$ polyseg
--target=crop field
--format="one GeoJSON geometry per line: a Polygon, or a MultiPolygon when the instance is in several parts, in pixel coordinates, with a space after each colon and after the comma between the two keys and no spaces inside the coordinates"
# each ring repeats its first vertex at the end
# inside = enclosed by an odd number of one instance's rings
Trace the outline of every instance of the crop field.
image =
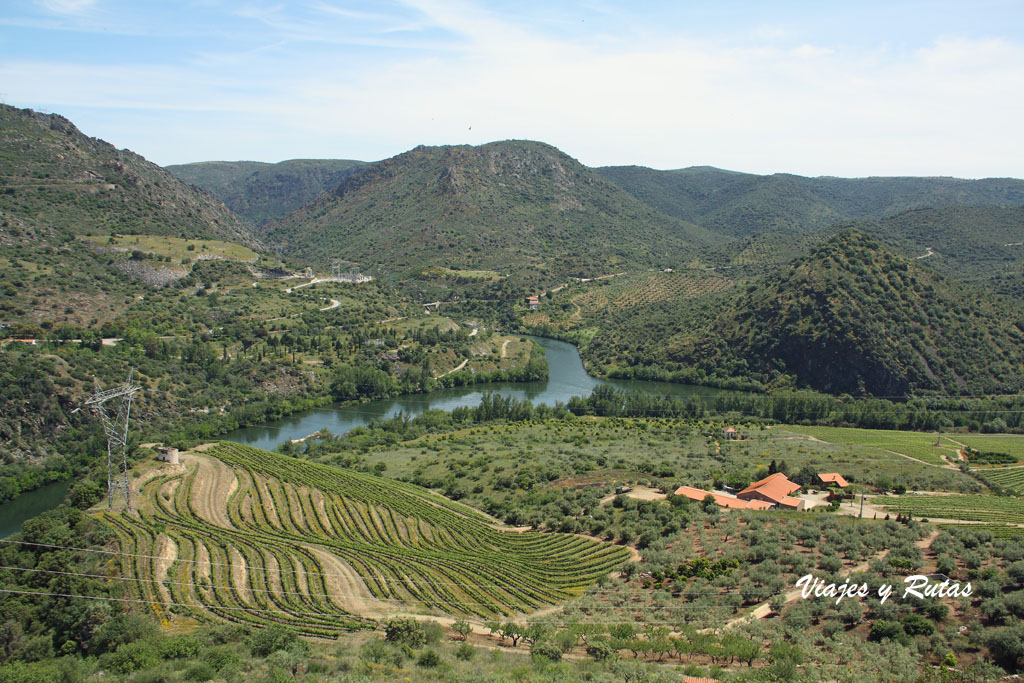
{"type": "Polygon", "coordinates": [[[637,278],[626,277],[603,281],[599,284],[584,285],[584,290],[571,298],[580,307],[583,315],[592,315],[609,308],[614,310],[632,308],[661,301],[694,298],[702,295],[727,289],[735,284],[734,280],[710,273],[693,274],[689,273],[675,272],[671,273],[658,273],[637,278]]]}
{"type": "Polygon", "coordinates": [[[121,539],[122,575],[137,580],[139,598],[150,602],[160,617],[168,612],[202,620],[214,618],[257,625],[277,623],[307,635],[332,637],[340,631],[373,626],[372,617],[414,613],[483,618],[529,612],[572,598],[627,559],[626,549],[574,535],[501,530],[481,513],[410,484],[306,462],[232,443],[220,443],[201,453],[186,452],[177,471],[160,470],[142,485],[143,502],[138,513],[103,514],[121,539]]]}
{"type": "Polygon", "coordinates": [[[1020,498],[978,494],[976,495],[945,495],[941,496],[921,495],[912,495],[876,497],[872,499],[872,504],[883,507],[894,513],[909,513],[918,518],[934,518],[984,522],[996,524],[1024,524],[1024,503],[1020,498]]]}
{"type": "Polygon", "coordinates": [[[972,531],[986,531],[992,534],[996,538],[1012,538],[1024,536],[1024,527],[995,524],[973,524],[968,526],[956,524],[943,524],[939,526],[943,529],[962,529],[967,528],[972,531]]]}
{"type": "Polygon", "coordinates": [[[136,250],[149,254],[168,256],[177,261],[183,258],[194,259],[211,257],[250,262],[255,262],[259,256],[255,252],[243,246],[234,243],[217,240],[185,239],[152,235],[114,235],[112,236],[87,236],[86,239],[100,246],[131,251],[136,250]]]}
{"type": "Polygon", "coordinates": [[[941,438],[940,445],[936,446],[936,435],[918,432],[872,429],[785,425],[784,429],[791,432],[806,435],[826,442],[882,449],[906,455],[930,464],[946,466],[957,461],[957,443],[945,436],[941,438]],[[942,455],[949,459],[944,460],[942,455]]]}
{"type": "Polygon", "coordinates": [[[997,452],[1006,453],[1014,457],[1020,462],[1024,462],[1024,436],[1012,434],[973,434],[971,435],[955,435],[956,440],[981,452],[997,452]]]}
{"type": "Polygon", "coordinates": [[[1024,494],[1024,467],[1019,467],[999,468],[988,468],[975,470],[976,473],[984,479],[998,485],[1003,488],[1020,494],[1024,494]]]}

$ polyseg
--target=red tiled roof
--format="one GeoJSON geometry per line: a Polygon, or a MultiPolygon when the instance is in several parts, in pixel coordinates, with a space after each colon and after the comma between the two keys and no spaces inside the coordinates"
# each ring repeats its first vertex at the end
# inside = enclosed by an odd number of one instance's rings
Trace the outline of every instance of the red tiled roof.
{"type": "Polygon", "coordinates": [[[777,472],[759,481],[750,483],[752,484],[736,495],[741,498],[746,498],[755,492],[779,504],[792,493],[799,489],[800,485],[790,481],[784,474],[777,472]]]}
{"type": "Polygon", "coordinates": [[[675,495],[681,495],[698,502],[703,501],[709,494],[719,506],[736,509],[754,509],[761,510],[770,508],[771,504],[758,500],[743,500],[722,494],[687,486],[681,486],[675,491],[675,495]]]}
{"type": "Polygon", "coordinates": [[[846,487],[850,484],[838,473],[819,473],[818,476],[821,481],[825,483],[835,483],[842,488],[846,487]]]}

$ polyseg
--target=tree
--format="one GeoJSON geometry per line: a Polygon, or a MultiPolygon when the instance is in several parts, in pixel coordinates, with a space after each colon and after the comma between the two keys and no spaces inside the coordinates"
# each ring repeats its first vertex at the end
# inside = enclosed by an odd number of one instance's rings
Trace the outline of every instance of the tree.
{"type": "Polygon", "coordinates": [[[472,630],[470,624],[464,620],[457,620],[452,626],[452,630],[458,635],[460,640],[466,641],[472,630]]]}
{"type": "Polygon", "coordinates": [[[416,620],[409,618],[397,618],[388,620],[385,626],[385,641],[404,644],[414,648],[420,647],[426,643],[426,634],[422,624],[416,620]]]}

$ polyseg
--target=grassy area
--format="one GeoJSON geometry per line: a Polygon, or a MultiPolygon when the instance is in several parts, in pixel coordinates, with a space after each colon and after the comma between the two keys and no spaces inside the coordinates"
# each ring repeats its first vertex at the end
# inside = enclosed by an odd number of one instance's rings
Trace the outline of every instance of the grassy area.
{"type": "Polygon", "coordinates": [[[455,279],[477,281],[493,281],[502,279],[502,275],[496,271],[490,270],[472,270],[468,269],[464,270],[444,267],[433,267],[422,271],[420,275],[430,278],[455,279]]]}
{"type": "Polygon", "coordinates": [[[927,433],[871,429],[784,425],[782,427],[788,431],[832,443],[869,448],[876,448],[903,454],[930,464],[945,466],[957,461],[956,451],[959,446],[950,438],[944,435],[939,441],[940,445],[936,446],[936,435],[927,433]]]}
{"type": "Polygon", "coordinates": [[[147,254],[169,257],[176,261],[183,259],[214,258],[254,262],[258,259],[259,255],[249,248],[230,242],[205,239],[185,239],[155,235],[95,235],[83,237],[99,246],[130,251],[137,250],[147,254]]]}
{"type": "Polygon", "coordinates": [[[1013,456],[1019,461],[1024,461],[1024,435],[1006,434],[973,434],[971,435],[954,435],[955,440],[982,452],[997,452],[1006,453],[1013,456]]]}

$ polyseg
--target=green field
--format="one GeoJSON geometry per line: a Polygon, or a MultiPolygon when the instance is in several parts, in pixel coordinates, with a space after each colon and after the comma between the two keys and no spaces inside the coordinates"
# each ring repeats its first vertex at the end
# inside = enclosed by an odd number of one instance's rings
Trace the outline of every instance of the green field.
{"type": "Polygon", "coordinates": [[[981,452],[997,452],[1006,453],[1015,457],[1019,462],[1024,462],[1024,435],[1008,434],[973,434],[971,435],[955,435],[956,440],[981,452]]]}
{"type": "Polygon", "coordinates": [[[258,254],[249,248],[230,242],[208,239],[185,239],[155,235],[98,235],[83,237],[99,246],[132,251],[138,250],[144,253],[170,257],[177,262],[182,259],[215,258],[253,262],[258,259],[258,254]]]}
{"type": "MultiPolygon", "coordinates": [[[[945,466],[957,461],[956,451],[958,446],[946,436],[941,437],[940,446],[935,446],[936,434],[891,430],[782,425],[780,427],[788,431],[832,443],[883,449],[903,454],[933,465],[945,466]],[[944,460],[943,455],[949,460],[944,460]]],[[[958,440],[960,435],[955,435],[958,440]]]]}
{"type": "Polygon", "coordinates": [[[627,559],[626,549],[568,534],[522,533],[500,529],[480,513],[411,484],[305,462],[232,443],[221,443],[203,452],[184,455],[185,472],[171,471],[145,481],[140,513],[103,515],[118,533],[123,551],[122,575],[137,578],[141,599],[151,602],[159,616],[176,613],[204,621],[211,617],[257,625],[278,623],[308,635],[333,636],[342,630],[372,626],[368,618],[406,612],[480,618],[526,613],[572,598],[627,559]]]}
{"type": "Polygon", "coordinates": [[[975,470],[977,474],[987,481],[989,481],[1003,488],[1020,494],[1024,494],[1024,467],[1013,467],[1009,468],[988,468],[975,470]]]}
{"type": "Polygon", "coordinates": [[[872,504],[884,507],[894,513],[908,513],[919,518],[934,518],[986,522],[998,524],[1024,524],[1024,503],[1020,498],[977,494],[975,495],[946,495],[942,496],[912,495],[875,497],[871,500],[872,504]]]}

